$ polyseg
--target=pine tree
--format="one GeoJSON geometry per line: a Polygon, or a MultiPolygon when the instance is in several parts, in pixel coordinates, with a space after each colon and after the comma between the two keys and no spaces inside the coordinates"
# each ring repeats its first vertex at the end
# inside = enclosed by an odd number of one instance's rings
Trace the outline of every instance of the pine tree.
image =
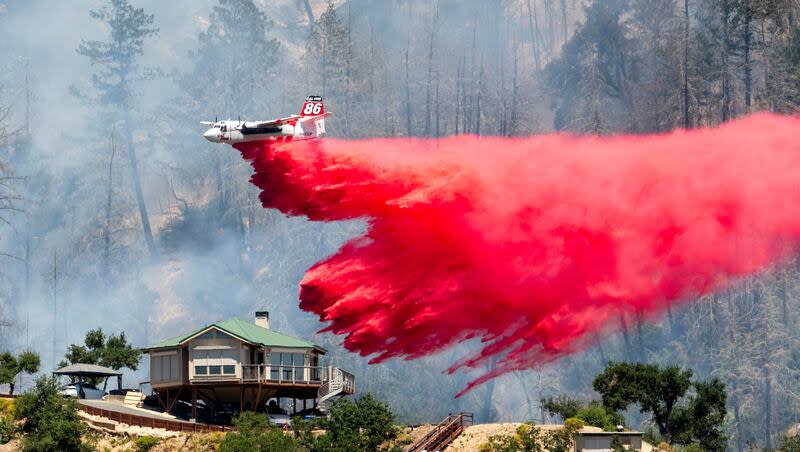
{"type": "Polygon", "coordinates": [[[108,0],[108,4],[101,9],[89,11],[92,17],[107,24],[110,30],[109,41],[82,41],[78,48],[78,53],[88,58],[91,64],[100,68],[93,76],[92,83],[96,91],[97,102],[112,109],[111,113],[121,120],[131,166],[132,177],[145,240],[152,260],[158,260],[159,254],[154,240],[142,187],[139,165],[132,132],[134,125],[131,117],[134,95],[134,79],[142,74],[136,60],[143,54],[145,40],[156,35],[159,29],[153,27],[154,16],[134,7],[126,0],[108,0]]]}

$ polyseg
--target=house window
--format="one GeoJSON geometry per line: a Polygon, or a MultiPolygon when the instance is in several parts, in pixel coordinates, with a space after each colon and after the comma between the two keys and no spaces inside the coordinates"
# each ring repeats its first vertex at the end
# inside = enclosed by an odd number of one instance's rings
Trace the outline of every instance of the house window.
{"type": "Polygon", "coordinates": [[[314,381],[320,381],[320,375],[319,360],[318,355],[312,355],[310,364],[311,366],[311,372],[310,379],[314,381]]]}
{"type": "Polygon", "coordinates": [[[272,352],[269,354],[270,362],[270,378],[274,380],[279,380],[279,375],[281,363],[281,353],[277,352],[272,352]]]}
{"type": "Polygon", "coordinates": [[[283,373],[282,380],[293,380],[293,369],[292,354],[288,353],[282,353],[282,359],[283,373]]]}
{"type": "Polygon", "coordinates": [[[305,370],[305,355],[301,353],[281,353],[273,351],[269,353],[270,369],[270,379],[275,380],[287,381],[298,380],[302,381],[306,379],[305,370]]]}
{"type": "Polygon", "coordinates": [[[196,376],[216,376],[235,377],[237,373],[237,366],[239,363],[238,354],[238,350],[226,348],[222,349],[212,349],[210,350],[201,348],[192,350],[192,358],[196,376]]]}

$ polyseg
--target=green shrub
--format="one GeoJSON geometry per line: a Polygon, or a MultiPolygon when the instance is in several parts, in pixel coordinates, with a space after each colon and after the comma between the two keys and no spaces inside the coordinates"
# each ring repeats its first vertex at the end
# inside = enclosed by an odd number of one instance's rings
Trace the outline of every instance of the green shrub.
{"type": "Polygon", "coordinates": [[[588,423],[581,418],[575,417],[574,417],[573,418],[569,418],[564,421],[564,423],[565,427],[570,428],[575,430],[579,430],[583,428],[583,427],[588,423]]]}
{"type": "Polygon", "coordinates": [[[0,398],[0,415],[7,416],[13,416],[14,412],[14,399],[0,398]]]}
{"type": "Polygon", "coordinates": [[[288,435],[278,428],[271,426],[265,414],[250,412],[243,412],[234,422],[239,431],[228,433],[220,444],[219,451],[224,452],[249,452],[253,451],[272,452],[300,452],[304,450],[293,436],[288,435]]]}
{"type": "Polygon", "coordinates": [[[683,446],[679,449],[678,450],[682,452],[708,452],[701,445],[694,443],[683,446]]]}
{"type": "Polygon", "coordinates": [[[397,440],[398,444],[403,445],[410,445],[413,443],[413,439],[411,435],[409,434],[404,434],[397,440]]]}
{"type": "Polygon", "coordinates": [[[481,445],[479,451],[482,452],[518,452],[523,450],[518,438],[510,435],[493,435],[488,438],[488,442],[481,445]]]}
{"type": "Polygon", "coordinates": [[[800,436],[784,436],[781,442],[781,446],[779,450],[781,452],[800,452],[800,436]]]}
{"type": "Polygon", "coordinates": [[[542,444],[542,431],[531,421],[519,426],[516,431],[517,435],[515,439],[517,440],[520,446],[519,450],[529,452],[540,452],[542,449],[541,442],[542,444]]]}
{"type": "Polygon", "coordinates": [[[137,438],[134,442],[137,451],[142,452],[146,452],[156,446],[160,441],[159,439],[152,436],[143,436],[137,438]]]}
{"type": "Polygon", "coordinates": [[[643,439],[649,443],[654,445],[663,443],[668,444],[663,437],[656,428],[652,425],[648,425],[644,430],[643,435],[643,439]]]}
{"type": "Polygon", "coordinates": [[[532,422],[529,422],[517,428],[516,435],[494,435],[489,437],[489,441],[480,447],[480,452],[567,452],[571,450],[573,442],[573,434],[577,429],[569,426],[556,430],[543,431],[532,422]]]}
{"type": "Polygon", "coordinates": [[[43,376],[36,380],[33,388],[16,399],[14,406],[15,416],[23,420],[21,430],[24,434],[22,446],[24,451],[48,452],[75,451],[87,450],[88,446],[83,445],[81,441],[85,428],[78,415],[76,402],[72,399],[63,397],[58,393],[59,389],[58,379],[51,377],[43,376]]]}
{"type": "Polygon", "coordinates": [[[579,409],[576,417],[583,420],[586,426],[587,425],[601,428],[606,431],[614,431],[617,425],[624,424],[623,418],[616,413],[604,407],[596,401],[591,401],[587,406],[579,409]]]}
{"type": "Polygon", "coordinates": [[[393,415],[387,405],[376,400],[369,394],[354,401],[340,399],[331,406],[330,420],[321,420],[320,426],[326,430],[325,434],[315,438],[311,435],[302,435],[305,439],[303,444],[311,450],[318,451],[372,452],[380,450],[383,444],[396,438],[398,434],[398,429],[395,425],[393,415]]]}
{"type": "Polygon", "coordinates": [[[620,436],[614,436],[611,443],[611,450],[614,452],[624,452],[627,450],[626,449],[623,444],[619,437],[620,436]]]}
{"type": "Polygon", "coordinates": [[[12,440],[16,430],[16,428],[13,419],[9,416],[3,416],[0,420],[0,444],[5,444],[12,440]]]}
{"type": "Polygon", "coordinates": [[[544,434],[543,445],[546,450],[550,452],[566,452],[571,451],[573,442],[573,434],[575,433],[575,429],[566,426],[558,430],[554,430],[548,431],[544,434]]]}
{"type": "Polygon", "coordinates": [[[565,420],[569,418],[578,417],[578,411],[583,407],[583,403],[579,400],[566,396],[560,396],[541,399],[541,407],[553,416],[558,416],[565,420]]]}

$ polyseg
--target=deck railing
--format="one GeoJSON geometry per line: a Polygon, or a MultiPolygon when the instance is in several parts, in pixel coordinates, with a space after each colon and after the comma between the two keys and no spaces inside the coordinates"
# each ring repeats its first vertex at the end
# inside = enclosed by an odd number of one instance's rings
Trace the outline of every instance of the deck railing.
{"type": "Polygon", "coordinates": [[[281,384],[319,384],[327,380],[329,367],[317,366],[275,366],[267,364],[261,364],[259,365],[242,365],[242,381],[251,382],[273,382],[281,384]]]}

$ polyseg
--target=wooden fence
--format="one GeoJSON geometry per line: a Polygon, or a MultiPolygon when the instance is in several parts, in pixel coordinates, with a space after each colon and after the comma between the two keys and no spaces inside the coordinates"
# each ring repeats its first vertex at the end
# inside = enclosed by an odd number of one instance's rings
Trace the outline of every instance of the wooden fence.
{"type": "Polygon", "coordinates": [[[235,430],[235,427],[196,423],[167,419],[161,419],[149,416],[142,416],[99,408],[89,405],[80,404],[80,409],[87,413],[130,425],[145,427],[165,429],[169,431],[198,433],[211,432],[226,432],[235,430]]]}

